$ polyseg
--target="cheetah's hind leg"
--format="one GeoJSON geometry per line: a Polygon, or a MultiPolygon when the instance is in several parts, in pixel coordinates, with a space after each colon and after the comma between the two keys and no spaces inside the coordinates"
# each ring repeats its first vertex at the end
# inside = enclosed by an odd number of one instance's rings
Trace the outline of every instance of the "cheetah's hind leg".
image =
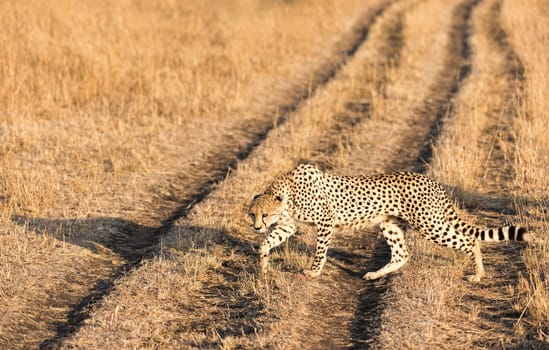
{"type": "Polygon", "coordinates": [[[391,250],[391,258],[390,262],[378,270],[366,273],[363,278],[367,280],[375,280],[399,269],[408,262],[409,256],[404,236],[404,233],[406,229],[406,223],[401,219],[394,217],[389,217],[379,225],[382,230],[382,233],[391,250]]]}
{"type": "Polygon", "coordinates": [[[474,246],[469,254],[474,262],[475,266],[475,274],[466,276],[466,279],[470,282],[480,282],[480,281],[485,275],[485,271],[483,265],[481,253],[480,248],[480,242],[477,240],[474,241],[474,246]]]}

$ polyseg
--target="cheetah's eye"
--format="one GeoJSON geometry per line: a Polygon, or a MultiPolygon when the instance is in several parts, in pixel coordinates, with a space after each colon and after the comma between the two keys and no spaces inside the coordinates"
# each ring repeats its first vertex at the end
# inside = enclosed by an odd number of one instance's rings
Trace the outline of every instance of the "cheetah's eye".
{"type": "Polygon", "coordinates": [[[249,215],[253,220],[255,218],[255,214],[253,213],[249,213],[249,215]]]}
{"type": "Polygon", "coordinates": [[[269,215],[265,213],[263,214],[262,215],[263,220],[264,219],[269,215]]]}

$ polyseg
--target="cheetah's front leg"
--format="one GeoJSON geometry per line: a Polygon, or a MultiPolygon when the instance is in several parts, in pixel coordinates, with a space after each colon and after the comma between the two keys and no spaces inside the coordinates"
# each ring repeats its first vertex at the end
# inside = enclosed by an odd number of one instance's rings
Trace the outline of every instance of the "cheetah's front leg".
{"type": "Polygon", "coordinates": [[[270,250],[280,245],[295,233],[295,225],[291,222],[284,222],[276,225],[275,227],[266,238],[261,245],[260,250],[260,267],[262,272],[266,272],[268,268],[269,263],[268,256],[270,250]]]}
{"type": "Polygon", "coordinates": [[[333,227],[331,223],[327,224],[317,225],[317,238],[315,255],[314,260],[312,266],[310,270],[304,270],[303,273],[310,277],[316,277],[320,275],[327,258],[327,252],[331,239],[333,232],[333,227]]]}

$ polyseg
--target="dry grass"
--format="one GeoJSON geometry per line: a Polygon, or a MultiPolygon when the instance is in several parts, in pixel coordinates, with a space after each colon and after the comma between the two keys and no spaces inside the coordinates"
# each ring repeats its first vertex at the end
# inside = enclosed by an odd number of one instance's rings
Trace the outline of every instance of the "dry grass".
{"type": "Polygon", "coordinates": [[[174,171],[170,161],[188,153],[197,154],[199,148],[208,147],[201,139],[211,139],[220,128],[230,128],[253,112],[253,101],[259,98],[264,105],[281,96],[257,95],[257,91],[267,91],[283,84],[284,78],[300,71],[308,81],[306,60],[315,61],[324,41],[334,40],[329,36],[348,28],[347,19],[354,6],[352,1],[339,6],[329,1],[320,6],[310,6],[305,2],[287,5],[270,2],[226,2],[214,7],[197,2],[179,6],[169,2],[133,4],[129,2],[106,5],[99,2],[78,6],[68,1],[50,3],[13,2],[2,4],[3,26],[0,41],[4,48],[1,58],[3,83],[0,92],[2,111],[2,192],[10,207],[40,213],[54,210],[56,202],[61,207],[69,207],[69,201],[83,212],[92,211],[98,196],[113,193],[108,187],[114,177],[122,177],[129,184],[116,192],[126,193],[133,188],[132,180],[141,182],[152,173],[174,171]],[[341,20],[328,25],[332,16],[341,20]],[[303,23],[302,18],[316,19],[303,23]]]}
{"type": "MultiPolygon", "coordinates": [[[[0,346],[34,347],[55,334],[55,324],[64,322],[71,305],[80,301],[96,281],[105,280],[125,261],[124,252],[112,245],[113,237],[155,231],[161,222],[218,171],[213,161],[228,163],[233,151],[253,139],[256,125],[276,124],[277,109],[314,84],[316,74],[341,61],[341,38],[363,14],[367,17],[390,1],[230,1],[215,4],[199,1],[181,3],[133,1],[113,2],[12,2],[0,4],[0,113],[0,310],[0,346]]],[[[464,256],[411,235],[412,261],[389,281],[379,283],[386,288],[377,322],[361,317],[373,306],[362,300],[379,284],[367,284],[358,276],[373,257],[362,258],[354,265],[331,258],[321,279],[307,280],[298,273],[309,264],[315,234],[310,228],[272,254],[274,270],[267,278],[258,279],[256,247],[261,238],[250,231],[244,218],[250,198],[277,175],[305,159],[346,174],[382,172],[410,167],[434,118],[423,109],[436,99],[433,89],[444,74],[453,10],[461,1],[405,0],[392,5],[371,25],[367,40],[334,78],[267,135],[265,140],[161,239],[154,257],[116,281],[113,292],[94,308],[80,330],[64,342],[61,347],[98,348],[305,348],[365,346],[388,348],[484,348],[546,345],[549,310],[547,276],[548,244],[535,243],[521,253],[515,244],[486,249],[487,283],[472,287],[461,278],[471,268],[464,256]]],[[[484,0],[473,12],[471,42],[473,70],[455,97],[455,110],[447,117],[436,146],[429,172],[448,186],[459,201],[489,223],[514,222],[533,226],[537,236],[544,239],[547,229],[547,122],[549,8],[542,0],[505,0],[501,6],[501,22],[509,41],[501,43],[493,29],[500,25],[497,0],[484,0]],[[525,69],[524,90],[510,78],[509,52],[515,52],[525,69]]],[[[364,252],[358,237],[373,247],[375,238],[341,232],[333,247],[343,252],[364,252]]]]}
{"type": "MultiPolygon", "coordinates": [[[[275,273],[264,282],[251,277],[257,274],[253,247],[261,238],[250,233],[244,220],[246,207],[252,195],[263,188],[275,175],[290,168],[300,159],[311,159],[337,166],[346,165],[339,173],[375,172],[392,167],[396,151],[403,157],[416,157],[405,152],[407,136],[416,132],[422,116],[409,112],[419,107],[442,69],[442,65],[433,72],[433,64],[425,64],[428,57],[437,57],[437,64],[444,58],[450,19],[440,16],[426,28],[418,13],[450,13],[455,3],[445,4],[432,0],[415,6],[410,1],[390,8],[372,28],[370,39],[341,74],[284,125],[273,131],[251,158],[239,164],[238,170],[203,202],[197,206],[190,217],[180,221],[163,243],[168,252],[184,252],[175,254],[168,253],[169,260],[189,259],[189,240],[199,249],[206,249],[221,261],[222,267],[201,281],[218,278],[225,281],[223,288],[213,283],[191,294],[191,299],[183,300],[178,314],[163,313],[157,322],[135,340],[141,345],[151,333],[161,332],[165,323],[173,319],[192,316],[196,327],[180,327],[181,337],[177,342],[189,346],[224,346],[263,347],[267,345],[277,348],[326,346],[330,344],[324,325],[310,323],[310,319],[318,319],[313,302],[325,305],[327,299],[347,298],[358,304],[355,288],[360,279],[350,288],[352,294],[346,294],[340,271],[331,264],[325,270],[326,280],[306,281],[297,273],[311,262],[306,255],[310,251],[295,243],[273,254],[275,273]],[[345,102],[360,99],[372,104],[371,118],[359,124],[351,135],[351,144],[336,143],[339,147],[329,160],[317,155],[314,141],[329,136],[324,134],[334,123],[334,116],[345,112],[345,102]],[[395,65],[380,65],[380,43],[387,39],[386,33],[401,17],[404,45],[395,65]],[[237,318],[233,312],[244,298],[251,305],[244,314],[237,318]],[[213,305],[227,305],[227,312],[222,321],[213,305]],[[187,312],[196,307],[206,311],[202,313],[187,312]],[[193,332],[198,326],[201,330],[199,339],[193,332]],[[366,150],[374,148],[377,152],[373,155],[366,150]],[[394,100],[400,102],[395,106],[389,103],[394,100]],[[337,288],[340,294],[326,286],[337,288]],[[254,310],[255,304],[262,312],[254,310]],[[239,262],[236,269],[234,258],[239,262]],[[196,227],[208,229],[197,231],[196,227]],[[414,95],[405,93],[412,90],[414,95]]],[[[440,283],[434,284],[427,299],[402,300],[409,308],[396,303],[386,310],[387,327],[393,330],[390,339],[381,339],[382,344],[394,346],[420,344],[424,337],[416,338],[404,331],[401,336],[394,333],[402,330],[402,319],[419,310],[426,323],[443,320],[450,322],[453,316],[445,313],[444,303],[451,291],[448,287],[441,295],[440,283]],[[400,311],[398,318],[391,319],[390,313],[400,311]],[[433,315],[425,304],[434,305],[433,315]]],[[[70,344],[88,346],[95,343],[96,334],[108,333],[108,329],[119,329],[117,324],[103,325],[122,300],[126,300],[134,288],[131,279],[118,287],[118,294],[110,297],[70,344]]],[[[426,289],[416,281],[425,281],[433,271],[432,261],[442,251],[419,241],[414,247],[430,252],[412,271],[423,270],[423,277],[395,288],[404,295],[426,289]]],[[[142,294],[119,315],[119,324],[145,313],[157,314],[166,305],[146,302],[155,295],[142,294]]],[[[464,257],[451,259],[449,265],[436,270],[459,279],[463,274],[464,257]],[[453,265],[459,266],[457,273],[453,265]]],[[[296,240],[312,246],[311,231],[305,230],[305,236],[296,240]]],[[[159,270],[163,270],[164,260],[158,258],[153,263],[159,270]]],[[[330,326],[338,316],[334,313],[330,320],[325,319],[321,322],[330,326]]],[[[345,335],[348,330],[343,322],[336,331],[345,335]]],[[[430,336],[434,337],[440,330],[431,324],[430,336]]],[[[131,337],[127,330],[117,333],[125,339],[131,337]]],[[[102,344],[107,347],[116,345],[113,339],[102,344]]],[[[147,275],[147,280],[156,278],[156,274],[147,275]]],[[[463,283],[460,290],[467,290],[467,284],[463,283]]]]}
{"type": "Polygon", "coordinates": [[[172,2],[93,2],[78,4],[69,1],[43,2],[15,2],[0,4],[0,43],[2,47],[0,79],[0,182],[2,233],[0,306],[5,312],[0,323],[0,342],[4,344],[32,346],[53,335],[54,323],[63,321],[71,303],[76,303],[96,281],[107,278],[121,262],[117,252],[105,247],[120,228],[130,223],[146,229],[159,224],[209,172],[202,169],[200,163],[222,148],[230,148],[242,134],[242,124],[263,118],[262,123],[271,122],[274,108],[297,89],[305,90],[317,68],[336,58],[337,39],[353,24],[359,1],[288,2],[228,1],[213,6],[199,1],[176,4],[172,2]]]}
{"type": "MultiPolygon", "coordinates": [[[[523,153],[536,149],[534,153],[541,157],[545,154],[540,147],[547,141],[541,137],[535,141],[531,139],[534,128],[529,124],[544,121],[542,113],[528,119],[524,108],[528,106],[529,86],[543,84],[545,75],[536,73],[543,68],[537,66],[535,75],[526,73],[526,86],[523,92],[520,87],[522,83],[516,69],[520,62],[515,62],[517,53],[524,65],[528,56],[539,50],[546,51],[543,45],[519,46],[511,39],[518,33],[517,24],[504,26],[505,33],[510,33],[510,39],[501,38],[500,20],[505,23],[505,10],[511,4],[505,1],[500,19],[498,1],[484,1],[473,12],[473,28],[471,43],[473,54],[472,71],[456,100],[455,110],[445,124],[440,141],[436,145],[431,174],[445,183],[461,204],[474,211],[490,224],[512,223],[532,225],[539,236],[545,236],[547,219],[526,214],[531,206],[539,208],[540,204],[526,189],[537,184],[544,188],[547,184],[543,177],[529,176],[526,182],[524,174],[531,171],[540,175],[547,167],[540,158],[534,163],[524,163],[523,153]],[[533,142],[527,145],[520,141],[528,138],[533,142]]],[[[420,338],[398,338],[391,330],[386,340],[388,345],[404,344],[412,348],[420,343],[429,348],[448,346],[452,348],[486,348],[515,346],[531,348],[543,348],[547,342],[546,331],[547,285],[543,277],[547,272],[547,248],[534,243],[522,253],[518,245],[485,246],[483,250],[489,276],[481,287],[467,287],[461,279],[464,273],[462,265],[468,260],[450,251],[440,249],[422,241],[413,244],[422,255],[411,263],[414,271],[432,270],[428,275],[399,276],[396,282],[405,286],[394,290],[399,300],[395,308],[409,317],[417,313],[419,323],[414,322],[413,332],[421,334],[420,338]],[[433,258],[446,262],[444,267],[431,268],[433,258]],[[431,315],[431,321],[424,322],[426,312],[431,315]]],[[[509,11],[509,17],[516,21],[518,8],[526,9],[526,3],[509,11]]],[[[546,37],[549,29],[537,27],[538,35],[546,37]]],[[[398,314],[387,313],[388,318],[400,319],[398,314]]]]}
{"type": "Polygon", "coordinates": [[[515,167],[517,176],[515,180],[519,195],[525,198],[516,203],[524,221],[530,223],[535,234],[542,242],[535,244],[524,253],[527,273],[520,281],[526,304],[523,310],[525,315],[534,316],[525,322],[525,328],[533,336],[549,342],[549,330],[548,326],[549,314],[549,284],[546,277],[549,270],[549,253],[547,235],[549,231],[548,219],[546,210],[549,203],[546,192],[549,184],[547,177],[547,169],[549,169],[549,144],[545,131],[549,118],[548,98],[549,84],[549,53],[547,49],[549,42],[549,7],[545,1],[511,1],[503,3],[502,12],[502,23],[510,35],[510,40],[516,49],[525,70],[526,82],[521,96],[519,114],[515,124],[517,134],[515,167]],[[526,37],[537,45],[525,46],[526,37]],[[533,16],[540,19],[532,21],[533,16]]]}
{"type": "MultiPolygon", "coordinates": [[[[195,208],[189,217],[178,221],[176,225],[162,242],[164,258],[153,259],[151,273],[137,272],[121,282],[115,294],[107,298],[102,306],[69,344],[86,347],[98,344],[98,334],[110,334],[109,328],[117,331],[112,337],[101,337],[100,347],[118,347],[118,337],[132,340],[136,346],[181,347],[225,347],[230,348],[231,344],[254,348],[269,345],[282,348],[287,345],[287,340],[274,338],[271,333],[286,326],[272,322],[281,317],[287,317],[304,310],[303,300],[296,294],[298,285],[304,288],[301,293],[314,290],[314,286],[303,286],[304,278],[295,279],[295,273],[301,270],[309,263],[307,257],[289,250],[280,265],[293,272],[277,274],[266,280],[257,280],[255,243],[262,238],[249,231],[247,222],[243,220],[248,203],[252,196],[263,188],[276,174],[289,169],[300,159],[310,158],[317,144],[315,140],[323,140],[336,122],[334,117],[344,110],[342,96],[354,93],[359,85],[353,73],[368,68],[363,66],[364,59],[375,61],[375,48],[369,46],[361,49],[356,55],[361,58],[338,74],[338,78],[316,93],[314,98],[304,105],[284,124],[273,130],[249,159],[239,163],[237,171],[195,208]],[[194,247],[217,258],[223,266],[200,279],[203,285],[199,290],[187,291],[186,299],[177,301],[179,311],[173,313],[166,309],[166,304],[157,302],[155,295],[146,291],[134,296],[135,287],[132,281],[141,277],[148,282],[160,277],[154,270],[162,271],[173,263],[179,264],[193,257],[189,247],[194,247]],[[129,323],[141,314],[155,314],[157,322],[151,322],[147,328],[135,333],[133,329],[121,328],[122,324],[129,323]],[[192,323],[188,326],[179,326],[177,335],[169,338],[155,337],[152,343],[147,343],[152,335],[164,331],[166,325],[180,319],[188,319],[192,323]],[[121,300],[127,300],[131,296],[132,303],[119,311],[117,323],[106,323],[121,300]],[[272,331],[262,332],[270,327],[272,331]]],[[[188,277],[177,275],[181,280],[188,277]]]]}

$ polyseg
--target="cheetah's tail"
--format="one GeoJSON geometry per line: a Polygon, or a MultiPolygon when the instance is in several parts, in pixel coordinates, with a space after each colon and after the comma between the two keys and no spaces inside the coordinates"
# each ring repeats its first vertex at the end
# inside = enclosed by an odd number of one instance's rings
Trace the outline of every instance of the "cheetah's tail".
{"type": "Polygon", "coordinates": [[[530,241],[530,236],[527,232],[527,228],[516,226],[504,226],[506,227],[493,228],[481,230],[475,230],[474,234],[476,238],[482,241],[502,241],[506,240],[525,241],[530,241]]]}

